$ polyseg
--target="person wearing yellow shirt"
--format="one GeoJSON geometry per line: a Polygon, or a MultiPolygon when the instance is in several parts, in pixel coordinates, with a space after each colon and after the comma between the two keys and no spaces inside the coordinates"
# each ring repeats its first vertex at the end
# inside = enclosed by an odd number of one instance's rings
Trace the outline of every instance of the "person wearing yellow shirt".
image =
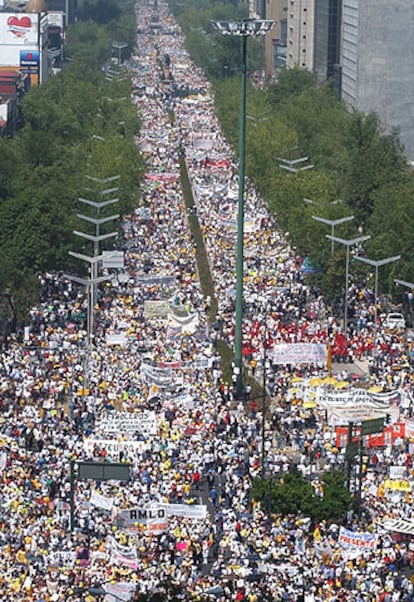
{"type": "Polygon", "coordinates": [[[20,564],[27,564],[28,562],[26,554],[26,551],[23,549],[21,548],[17,551],[16,556],[16,562],[20,564]]]}

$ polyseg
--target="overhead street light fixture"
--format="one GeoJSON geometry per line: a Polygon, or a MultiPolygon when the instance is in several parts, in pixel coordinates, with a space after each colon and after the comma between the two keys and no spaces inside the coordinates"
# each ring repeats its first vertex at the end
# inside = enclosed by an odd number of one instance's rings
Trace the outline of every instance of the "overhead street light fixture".
{"type": "MultiPolygon", "coordinates": [[[[312,214],[312,219],[331,226],[331,234],[332,238],[331,245],[331,255],[335,254],[334,253],[334,244],[335,228],[336,226],[346,222],[354,220],[354,216],[348,216],[332,220],[313,215],[312,214]]],[[[304,199],[305,201],[309,201],[309,199],[304,199]]]]}
{"type": "MultiPolygon", "coordinates": [[[[345,202],[341,199],[334,199],[336,200],[329,201],[329,205],[334,205],[345,202]]],[[[316,204],[314,200],[308,198],[304,198],[303,201],[309,204],[316,204]]]]}
{"type": "Polygon", "coordinates": [[[394,279],[394,283],[398,285],[404,286],[411,289],[414,289],[414,283],[398,279],[394,279]]]}
{"type": "Polygon", "coordinates": [[[344,305],[344,330],[345,340],[347,340],[348,316],[348,304],[347,300],[348,296],[349,264],[349,251],[350,247],[361,242],[363,242],[371,238],[370,234],[362,236],[352,239],[345,239],[337,237],[330,235],[326,235],[327,238],[334,241],[346,246],[346,259],[345,282],[344,305]]]}
{"type": "Polygon", "coordinates": [[[97,191],[92,188],[88,187],[84,187],[84,190],[87,190],[88,192],[92,192],[96,194],[99,194],[99,196],[104,196],[102,195],[110,194],[119,190],[119,187],[111,188],[106,189],[101,191],[97,191]]]}
{"type": "Polygon", "coordinates": [[[390,263],[395,262],[401,259],[401,255],[397,255],[379,260],[373,260],[365,257],[359,256],[354,256],[354,259],[358,260],[371,266],[375,268],[374,294],[374,305],[375,303],[374,312],[374,329],[376,334],[377,328],[377,316],[378,294],[378,269],[382,266],[390,263]]]}
{"type": "Polygon", "coordinates": [[[240,399],[243,393],[242,350],[243,303],[244,231],[245,158],[246,126],[246,113],[247,49],[247,37],[261,37],[271,30],[275,23],[271,20],[266,20],[244,19],[246,20],[212,21],[213,26],[221,35],[236,36],[242,37],[242,46],[240,110],[239,159],[239,165],[237,227],[236,260],[236,296],[235,319],[234,370],[235,388],[235,396],[240,399]]]}
{"type": "Polygon", "coordinates": [[[100,209],[111,204],[113,204],[119,201],[119,198],[110,199],[106,201],[102,202],[95,202],[88,199],[86,199],[79,197],[78,200],[97,209],[100,209]]]}
{"type": "Polygon", "coordinates": [[[279,167],[292,173],[297,173],[308,170],[313,169],[314,165],[312,164],[300,166],[298,165],[308,161],[309,157],[305,156],[307,157],[303,157],[296,159],[292,160],[288,160],[281,157],[277,157],[277,160],[282,163],[279,163],[279,167]]]}
{"type": "Polygon", "coordinates": [[[100,184],[104,184],[118,180],[122,176],[118,175],[104,178],[98,178],[93,176],[87,175],[85,175],[85,177],[92,181],[93,181],[100,184]]]}
{"type": "Polygon", "coordinates": [[[77,217],[95,225],[95,226],[99,226],[119,218],[121,214],[116,214],[101,218],[92,218],[92,217],[77,213],[77,217]]]}

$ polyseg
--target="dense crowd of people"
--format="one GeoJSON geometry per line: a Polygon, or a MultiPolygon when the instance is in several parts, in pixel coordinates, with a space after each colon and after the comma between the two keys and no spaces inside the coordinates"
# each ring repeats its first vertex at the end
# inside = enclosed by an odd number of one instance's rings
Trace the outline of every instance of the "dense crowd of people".
{"type": "Polygon", "coordinates": [[[252,374],[266,369],[266,385],[273,404],[265,418],[247,393],[242,401],[234,399],[233,382],[224,382],[216,339],[234,344],[235,241],[237,188],[237,160],[223,137],[214,112],[214,95],[204,75],[188,58],[181,32],[164,3],[157,3],[158,21],[152,20],[154,7],[137,4],[137,47],[128,64],[134,91],[132,96],[143,123],[137,144],[148,162],[141,200],[135,212],[123,219],[125,271],[109,278],[98,293],[92,341],[88,341],[88,297],[79,287],[56,273],[42,274],[39,304],[31,309],[31,321],[22,339],[10,335],[1,352],[0,513],[0,600],[43,602],[92,600],[102,592],[106,601],[131,600],[136,593],[151,594],[173,584],[183,600],[260,600],[322,602],[411,602],[414,594],[409,568],[414,564],[414,546],[408,533],[412,512],[412,444],[409,437],[412,384],[410,344],[400,335],[373,324],[373,295],[364,287],[353,286],[350,292],[356,319],[347,338],[317,291],[308,285],[299,259],[251,185],[247,185],[245,233],[245,298],[243,352],[252,374]],[[394,423],[405,432],[366,452],[366,470],[361,489],[364,511],[360,517],[350,512],[343,526],[321,522],[315,525],[305,516],[268,516],[266,509],[250,499],[251,478],[260,474],[265,449],[267,473],[278,479],[292,468],[293,457],[311,480],[323,471],[346,466],[344,450],[340,445],[331,404],[337,405],[335,384],[342,379],[346,391],[352,391],[353,375],[342,372],[331,382],[323,362],[287,365],[273,362],[271,348],[279,344],[306,343],[330,344],[335,359],[370,358],[369,382],[386,391],[385,398],[369,400],[390,412],[394,423]],[[219,308],[212,327],[206,319],[212,300],[203,295],[197,271],[196,256],[180,179],[180,159],[184,157],[191,183],[198,220],[203,233],[219,308]],[[129,464],[129,481],[85,479],[79,471],[85,463],[98,463],[129,464]],[[403,521],[405,529],[393,530],[397,521],[403,521]],[[263,340],[269,348],[265,359],[263,340]]]}

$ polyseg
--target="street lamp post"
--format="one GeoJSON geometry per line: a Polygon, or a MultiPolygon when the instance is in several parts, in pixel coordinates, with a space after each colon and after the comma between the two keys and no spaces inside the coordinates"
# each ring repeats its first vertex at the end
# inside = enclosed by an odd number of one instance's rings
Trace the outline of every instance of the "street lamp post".
{"type": "Polygon", "coordinates": [[[375,268],[374,293],[374,305],[375,303],[374,312],[374,335],[377,331],[377,317],[378,295],[378,270],[381,266],[397,261],[401,259],[401,255],[397,255],[379,260],[375,260],[369,259],[365,257],[359,256],[355,256],[354,258],[371,266],[375,268]]]}
{"type": "Polygon", "coordinates": [[[325,235],[329,239],[342,244],[346,246],[346,259],[345,282],[344,305],[344,329],[345,341],[347,338],[348,316],[348,305],[347,301],[348,293],[349,267],[349,251],[350,247],[361,242],[363,242],[371,238],[370,235],[366,235],[362,236],[352,239],[344,239],[330,235],[325,235]]]}
{"type": "Polygon", "coordinates": [[[241,88],[240,103],[239,165],[238,202],[236,255],[236,293],[235,326],[234,364],[235,386],[235,396],[240,399],[243,393],[242,352],[243,299],[244,235],[244,198],[245,176],[245,150],[246,128],[246,92],[247,50],[247,38],[264,36],[274,26],[274,21],[266,20],[245,19],[247,20],[215,21],[211,22],[214,28],[223,35],[238,36],[242,38],[241,88]]]}
{"type": "Polygon", "coordinates": [[[121,53],[122,49],[127,47],[129,45],[126,43],[113,41],[112,46],[113,48],[118,50],[118,65],[120,65],[122,64],[121,57],[121,53]]]}
{"type": "Polygon", "coordinates": [[[332,220],[313,215],[312,214],[312,219],[318,221],[327,225],[331,226],[331,234],[332,238],[331,243],[331,255],[335,254],[334,253],[334,244],[335,228],[336,226],[354,219],[353,215],[340,218],[332,220]]]}
{"type": "MultiPolygon", "coordinates": [[[[410,289],[412,294],[414,291],[414,283],[398,279],[394,279],[394,284],[399,285],[406,287],[410,289]]],[[[410,299],[409,304],[411,327],[413,324],[413,313],[412,302],[410,299]]]]}

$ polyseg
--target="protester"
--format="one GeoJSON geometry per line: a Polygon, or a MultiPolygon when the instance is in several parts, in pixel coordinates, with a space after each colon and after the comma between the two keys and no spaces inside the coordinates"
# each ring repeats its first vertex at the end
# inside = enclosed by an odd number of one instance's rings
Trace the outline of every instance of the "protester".
{"type": "MultiPolygon", "coordinates": [[[[134,592],[152,593],[170,582],[180,587],[184,599],[198,600],[211,591],[218,600],[258,600],[267,597],[277,601],[393,601],[414,601],[413,586],[407,576],[414,561],[414,546],[409,537],[393,535],[396,523],[408,530],[412,513],[411,484],[413,451],[407,435],[393,445],[367,451],[362,490],[364,511],[361,518],[350,512],[345,529],[322,522],[315,525],[305,516],[271,516],[250,498],[251,478],[260,474],[262,458],[262,410],[246,391],[244,400],[234,400],[232,383],[223,382],[217,339],[234,344],[235,241],[237,192],[237,161],[222,135],[214,111],[214,96],[202,72],[189,61],[180,31],[164,3],[158,3],[159,27],[154,31],[153,6],[137,4],[137,47],[129,62],[136,104],[142,121],[142,131],[136,142],[148,162],[141,200],[135,212],[124,219],[125,273],[116,275],[98,292],[92,347],[87,344],[87,296],[59,273],[42,274],[40,303],[30,311],[31,321],[23,336],[11,336],[2,349],[0,374],[1,424],[0,594],[7,600],[34,602],[93,599],[90,587],[107,590],[106,600],[131,599],[134,592]],[[215,323],[209,327],[206,315],[212,300],[204,297],[198,278],[195,251],[180,182],[180,159],[184,155],[196,202],[196,213],[203,233],[219,307],[215,323]],[[77,469],[85,461],[131,463],[129,482],[80,480],[77,469]],[[175,87],[196,93],[175,95],[165,81],[165,56],[175,87]]],[[[376,350],[370,376],[377,385],[399,393],[393,406],[393,422],[407,424],[411,416],[412,379],[409,364],[396,373],[395,362],[404,362],[407,351],[400,336],[371,324],[372,297],[362,285],[352,287],[357,321],[347,339],[318,292],[307,285],[300,261],[274,222],[253,187],[248,182],[246,200],[244,354],[253,374],[264,370],[263,340],[269,345],[266,379],[273,406],[265,421],[267,467],[275,479],[290,470],[296,453],[303,471],[316,470],[344,468],[345,458],[335,425],[327,422],[321,407],[303,403],[292,391],[295,378],[301,383],[301,394],[321,394],[322,389],[309,384],[315,376],[323,380],[327,374],[324,363],[297,366],[273,363],[271,348],[284,343],[331,343],[338,359],[363,358],[376,350]]],[[[324,495],[320,481],[312,480],[317,495],[324,495]]],[[[323,388],[326,400],[335,391],[323,388]]],[[[341,372],[346,384],[351,385],[347,373],[341,372]]]]}

